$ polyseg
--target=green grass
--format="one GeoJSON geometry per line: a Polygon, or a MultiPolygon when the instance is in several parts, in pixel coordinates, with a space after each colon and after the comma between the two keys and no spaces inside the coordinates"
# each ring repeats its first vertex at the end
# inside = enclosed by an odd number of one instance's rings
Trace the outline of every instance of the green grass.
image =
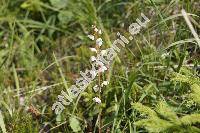
{"type": "Polygon", "coordinates": [[[147,0],[143,1],[129,0],[21,0],[0,0],[0,96],[0,132],[23,133],[29,132],[33,133],[38,132],[64,132],[68,133],[75,132],[111,132],[115,133],[158,132],[200,132],[200,120],[198,119],[200,114],[200,81],[199,77],[200,67],[200,49],[193,35],[183,17],[181,13],[181,9],[185,9],[189,14],[190,21],[199,36],[200,30],[200,4],[199,0],[147,0]],[[117,37],[115,33],[119,32],[127,37],[128,35],[128,26],[136,20],[140,15],[140,13],[144,13],[151,20],[147,27],[138,34],[126,47],[122,49],[110,67],[108,73],[103,74],[104,80],[108,77],[110,84],[103,89],[101,95],[102,105],[95,104],[92,99],[99,95],[91,89],[98,81],[98,77],[89,86],[71,105],[67,106],[61,114],[56,116],[51,108],[61,91],[69,88],[80,75],[80,71],[84,71],[91,68],[89,60],[93,54],[89,48],[94,46],[93,42],[86,37],[91,31],[91,25],[96,25],[103,30],[104,49],[108,48],[117,37]],[[36,108],[35,113],[31,113],[30,107],[36,108]],[[24,98],[24,105],[20,104],[20,98],[24,98]],[[101,125],[98,121],[101,115],[101,125]]]}

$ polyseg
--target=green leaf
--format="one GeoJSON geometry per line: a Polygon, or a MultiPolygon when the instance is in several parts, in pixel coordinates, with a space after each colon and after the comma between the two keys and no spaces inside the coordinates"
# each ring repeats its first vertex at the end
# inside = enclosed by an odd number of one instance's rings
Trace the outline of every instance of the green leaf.
{"type": "Polygon", "coordinates": [[[73,16],[73,13],[69,11],[63,11],[58,14],[58,19],[59,19],[61,23],[67,23],[72,20],[73,16]]]}
{"type": "Polygon", "coordinates": [[[28,0],[24,2],[23,2],[20,7],[24,9],[27,9],[31,11],[42,11],[43,8],[41,6],[42,2],[39,0],[28,0]]]}
{"type": "Polygon", "coordinates": [[[64,8],[67,6],[68,0],[50,0],[52,6],[53,6],[59,9],[64,8]]]}
{"type": "Polygon", "coordinates": [[[79,122],[75,117],[71,117],[70,120],[70,125],[74,133],[75,132],[81,131],[80,123],[79,122]]]}

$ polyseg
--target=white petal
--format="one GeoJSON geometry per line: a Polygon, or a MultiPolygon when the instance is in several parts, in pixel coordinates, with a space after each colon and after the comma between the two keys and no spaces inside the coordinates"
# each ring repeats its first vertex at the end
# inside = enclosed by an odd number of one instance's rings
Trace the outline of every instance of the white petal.
{"type": "Polygon", "coordinates": [[[95,85],[93,88],[94,91],[97,92],[99,91],[99,89],[98,85],[95,85]]]}
{"type": "Polygon", "coordinates": [[[103,44],[103,40],[100,38],[99,37],[96,41],[96,44],[100,46],[103,44]]]}
{"type": "Polygon", "coordinates": [[[93,52],[96,52],[97,54],[97,50],[95,48],[91,48],[89,49],[93,52]]]}
{"type": "Polygon", "coordinates": [[[161,56],[161,58],[165,59],[166,57],[170,55],[170,53],[163,53],[161,56]]]}
{"type": "Polygon", "coordinates": [[[107,81],[103,81],[103,83],[101,85],[102,87],[108,85],[110,83],[107,81]]]}
{"type": "Polygon", "coordinates": [[[94,88],[97,88],[98,86],[99,85],[95,85],[94,88]]]}
{"type": "Polygon", "coordinates": [[[93,31],[98,32],[98,29],[96,28],[93,29],[95,30],[93,31]]]}
{"type": "Polygon", "coordinates": [[[92,35],[88,35],[88,38],[92,40],[94,40],[94,36],[92,35]]]}
{"type": "Polygon", "coordinates": [[[19,104],[23,106],[25,101],[24,97],[20,97],[19,102],[19,104]]]}
{"type": "Polygon", "coordinates": [[[107,67],[103,66],[102,68],[105,70],[107,70],[107,67]]]}
{"type": "Polygon", "coordinates": [[[96,59],[96,57],[95,56],[91,56],[90,60],[93,61],[97,60],[96,59]]]}
{"type": "Polygon", "coordinates": [[[102,30],[99,30],[98,34],[99,32],[100,36],[102,34],[102,30]]]}
{"type": "Polygon", "coordinates": [[[103,66],[101,66],[98,71],[101,72],[103,72],[107,70],[107,67],[103,66]]]}
{"type": "Polygon", "coordinates": [[[99,104],[101,103],[101,101],[98,97],[94,97],[96,98],[93,98],[93,101],[99,104]]]}

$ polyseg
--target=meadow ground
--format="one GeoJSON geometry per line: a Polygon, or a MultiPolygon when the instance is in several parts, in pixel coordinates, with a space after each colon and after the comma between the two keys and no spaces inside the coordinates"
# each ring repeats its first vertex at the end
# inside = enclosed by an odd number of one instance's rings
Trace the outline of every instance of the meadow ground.
{"type": "Polygon", "coordinates": [[[56,133],[61,132],[68,133],[77,132],[88,133],[92,132],[105,133],[144,133],[148,132],[183,133],[200,133],[200,42],[199,38],[200,30],[200,0],[0,0],[0,128],[0,132],[7,133],[38,133],[49,132],[56,133]],[[62,90],[66,92],[71,85],[75,84],[75,80],[80,77],[80,71],[84,71],[91,68],[91,57],[97,54],[89,48],[96,48],[98,53],[112,46],[112,42],[118,38],[117,32],[126,37],[129,37],[129,25],[136,22],[137,18],[141,19],[141,13],[144,13],[150,20],[146,28],[144,28],[124,47],[120,47],[121,50],[109,65],[104,73],[100,73],[78,97],[74,99],[70,105],[64,106],[65,108],[60,114],[56,115],[52,107],[57,100],[62,90]],[[92,25],[102,30],[102,34],[95,34],[95,40],[101,36],[103,43],[101,47],[97,47],[102,41],[95,42],[88,38],[88,35],[94,33],[92,25]],[[105,85],[98,90],[98,86],[103,83],[105,85]]]}

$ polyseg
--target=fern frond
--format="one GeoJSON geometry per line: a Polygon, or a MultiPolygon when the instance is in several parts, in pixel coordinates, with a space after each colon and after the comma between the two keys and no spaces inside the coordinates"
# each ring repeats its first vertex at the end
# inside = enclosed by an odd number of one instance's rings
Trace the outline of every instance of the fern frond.
{"type": "Polygon", "coordinates": [[[142,103],[133,103],[132,107],[133,105],[133,109],[134,108],[140,112],[142,114],[148,115],[149,117],[153,117],[157,116],[156,112],[150,108],[141,104],[142,103]]]}
{"type": "Polygon", "coordinates": [[[173,73],[173,78],[170,80],[175,81],[191,84],[189,85],[191,85],[197,82],[197,81],[194,77],[188,76],[183,75],[179,73],[173,73]]]}
{"type": "Polygon", "coordinates": [[[194,126],[190,126],[192,127],[188,127],[188,131],[194,133],[200,133],[200,129],[194,126]]]}
{"type": "Polygon", "coordinates": [[[181,67],[180,72],[181,74],[189,76],[193,76],[193,70],[191,68],[185,67],[181,67]]]}
{"type": "Polygon", "coordinates": [[[180,118],[181,123],[184,125],[191,125],[196,123],[200,123],[200,114],[190,114],[192,115],[188,115],[181,117],[183,118],[180,118]]]}
{"type": "Polygon", "coordinates": [[[188,76],[183,75],[179,73],[174,73],[174,75],[175,77],[171,79],[174,81],[184,82],[189,84],[192,91],[192,94],[191,92],[190,97],[195,103],[200,104],[200,79],[198,77],[188,76]]]}
{"type": "Polygon", "coordinates": [[[200,104],[200,85],[196,84],[194,84],[190,86],[192,91],[192,94],[191,92],[190,97],[195,103],[200,104]]]}
{"type": "Polygon", "coordinates": [[[160,101],[157,105],[156,111],[162,116],[166,119],[167,119],[176,123],[178,123],[178,118],[175,112],[173,111],[172,111],[171,107],[168,106],[166,102],[162,101],[160,101]]]}
{"type": "Polygon", "coordinates": [[[163,120],[157,117],[153,117],[155,118],[145,119],[141,120],[136,122],[136,125],[140,127],[144,127],[148,132],[155,132],[153,133],[158,132],[163,132],[171,128],[172,126],[173,128],[173,124],[165,120],[163,120]]]}

